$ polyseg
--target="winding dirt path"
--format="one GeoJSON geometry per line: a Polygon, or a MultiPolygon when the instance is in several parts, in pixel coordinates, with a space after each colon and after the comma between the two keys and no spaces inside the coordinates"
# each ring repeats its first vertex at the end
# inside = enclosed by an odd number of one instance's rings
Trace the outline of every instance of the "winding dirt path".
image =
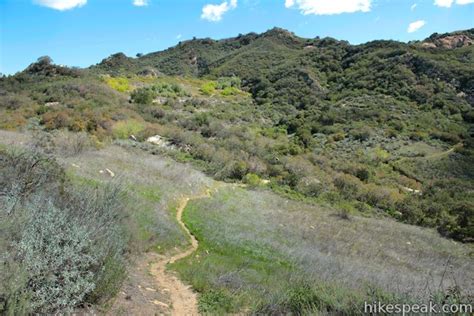
{"type": "Polygon", "coordinates": [[[173,263],[191,255],[198,247],[199,243],[186,226],[182,219],[183,213],[190,200],[205,198],[210,197],[211,193],[211,189],[207,188],[204,194],[189,197],[183,197],[179,200],[176,214],[176,218],[178,222],[188,236],[191,243],[190,247],[176,254],[171,257],[163,258],[152,264],[151,265],[151,273],[161,288],[167,289],[170,295],[172,315],[199,315],[196,293],[190,288],[192,287],[186,285],[175,275],[166,270],[167,263],[173,263]]]}

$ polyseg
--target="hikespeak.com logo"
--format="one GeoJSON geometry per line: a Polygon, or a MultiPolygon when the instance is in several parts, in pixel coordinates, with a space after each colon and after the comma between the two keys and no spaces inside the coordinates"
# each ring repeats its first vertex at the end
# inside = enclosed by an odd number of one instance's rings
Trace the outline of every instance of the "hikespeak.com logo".
{"type": "Polygon", "coordinates": [[[419,304],[410,304],[394,303],[394,304],[378,302],[364,302],[364,314],[391,314],[404,315],[421,314],[425,315],[444,314],[449,314],[472,315],[473,311],[473,304],[440,304],[432,302],[419,304]]]}

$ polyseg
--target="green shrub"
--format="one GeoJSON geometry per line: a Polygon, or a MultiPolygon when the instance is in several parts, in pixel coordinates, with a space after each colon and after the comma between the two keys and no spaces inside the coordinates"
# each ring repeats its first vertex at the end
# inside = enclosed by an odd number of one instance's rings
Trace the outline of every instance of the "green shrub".
{"type": "Polygon", "coordinates": [[[455,239],[467,242],[474,240],[474,204],[467,202],[459,202],[454,208],[452,212],[452,216],[445,215],[441,220],[441,224],[438,229],[441,234],[455,238],[455,239]]]}
{"type": "Polygon", "coordinates": [[[136,135],[143,131],[145,128],[145,124],[139,121],[132,119],[131,119],[124,121],[120,121],[114,124],[112,128],[113,134],[116,138],[121,139],[126,139],[132,135],[136,135]]]}
{"type": "Polygon", "coordinates": [[[363,141],[367,141],[373,134],[373,132],[371,128],[369,127],[360,127],[362,128],[355,129],[350,131],[350,135],[356,140],[363,141]]]}
{"type": "Polygon", "coordinates": [[[157,96],[156,92],[151,89],[145,88],[140,88],[142,89],[137,89],[131,93],[131,98],[134,103],[141,104],[151,104],[156,97],[157,96]]]}
{"type": "Polygon", "coordinates": [[[355,170],[354,175],[362,181],[366,182],[370,179],[371,175],[371,172],[368,170],[369,169],[363,166],[361,166],[355,170]]]}
{"type": "Polygon", "coordinates": [[[377,162],[386,162],[390,157],[390,153],[378,146],[379,147],[374,148],[373,151],[373,159],[377,162]]]}
{"type": "Polygon", "coordinates": [[[200,91],[205,95],[209,96],[215,93],[216,87],[217,89],[217,85],[215,82],[211,81],[204,83],[201,87],[200,91]]]}
{"type": "Polygon", "coordinates": [[[224,180],[225,179],[235,179],[240,180],[247,174],[248,168],[247,164],[243,161],[238,161],[234,160],[225,164],[224,168],[217,173],[216,176],[217,177],[224,180]]]}
{"type": "Polygon", "coordinates": [[[350,220],[351,216],[355,211],[355,208],[351,203],[347,202],[341,202],[336,205],[338,211],[337,214],[341,219],[350,220]]]}
{"type": "Polygon", "coordinates": [[[126,275],[126,271],[124,262],[123,257],[111,254],[106,257],[101,270],[98,274],[96,278],[97,279],[94,290],[87,296],[87,301],[94,304],[106,302],[108,300],[114,298],[120,289],[122,282],[126,275]]]}
{"type": "Polygon", "coordinates": [[[363,186],[363,183],[357,178],[353,176],[346,174],[341,174],[334,179],[334,185],[341,191],[342,195],[346,197],[346,198],[353,199],[357,197],[359,192],[363,186]]]}
{"type": "Polygon", "coordinates": [[[235,88],[238,92],[241,87],[241,79],[237,77],[222,77],[218,79],[216,86],[216,88],[220,90],[224,90],[228,88],[235,88]]]}
{"type": "Polygon", "coordinates": [[[393,210],[398,202],[399,202],[404,198],[397,189],[387,187],[371,183],[365,186],[359,197],[363,201],[370,205],[379,207],[386,210],[393,210]]]}
{"type": "Polygon", "coordinates": [[[247,174],[246,174],[243,180],[244,180],[244,184],[245,183],[251,187],[256,187],[260,185],[262,181],[258,175],[257,174],[249,173],[247,174]]]}
{"type": "Polygon", "coordinates": [[[201,295],[199,299],[199,312],[205,314],[209,313],[216,314],[222,314],[229,313],[233,311],[233,305],[232,298],[222,290],[212,290],[201,295]]]}
{"type": "Polygon", "coordinates": [[[236,95],[240,92],[240,90],[234,87],[226,87],[221,91],[221,95],[223,96],[227,96],[236,95]]]}
{"type": "Polygon", "coordinates": [[[313,177],[303,177],[302,179],[298,181],[296,188],[298,191],[303,193],[307,196],[314,197],[316,197],[322,194],[325,190],[325,186],[322,182],[317,179],[313,177]]]}

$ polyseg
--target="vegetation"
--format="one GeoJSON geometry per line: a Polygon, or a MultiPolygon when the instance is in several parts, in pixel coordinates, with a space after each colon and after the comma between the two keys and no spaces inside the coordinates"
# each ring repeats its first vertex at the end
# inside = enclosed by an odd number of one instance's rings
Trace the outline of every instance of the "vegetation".
{"type": "Polygon", "coordinates": [[[26,126],[36,119],[46,130],[65,129],[89,132],[102,141],[112,138],[126,139],[132,134],[142,140],[157,134],[167,138],[175,145],[182,148],[208,172],[219,179],[245,181],[244,177],[250,173],[271,181],[273,188],[329,203],[344,202],[387,214],[408,223],[436,227],[444,235],[464,241],[472,240],[472,221],[464,214],[472,212],[472,152],[472,84],[474,52],[472,46],[449,49],[428,49],[419,43],[406,44],[390,41],[378,41],[356,46],[329,38],[303,39],[281,29],[274,29],[260,35],[250,34],[223,41],[193,40],[166,51],[131,59],[120,54],[114,55],[88,70],[71,73],[43,58],[22,73],[1,79],[1,127],[6,128],[26,126]],[[189,77],[144,76],[135,74],[150,67],[168,75],[184,75],[189,77]],[[425,158],[418,147],[428,152],[425,158]]]}
{"type": "MultiPolygon", "coordinates": [[[[301,203],[334,208],[339,225],[352,225],[360,217],[388,218],[410,224],[435,228],[442,236],[466,243],[474,241],[474,146],[473,135],[474,109],[474,46],[445,47],[446,38],[462,35],[474,39],[473,30],[432,36],[422,42],[375,41],[356,46],[330,38],[304,39],[277,27],[262,34],[252,33],[224,40],[194,39],[164,51],[130,58],[120,52],[87,69],[73,69],[56,65],[46,55],[15,75],[0,78],[0,128],[31,130],[38,135],[35,147],[47,155],[74,156],[91,147],[99,148],[112,143],[128,148],[137,148],[155,155],[168,155],[179,161],[189,162],[216,179],[231,182],[242,182],[259,194],[266,187],[281,196],[301,203]],[[159,145],[146,143],[147,138],[158,135],[164,142],[159,145]]],[[[84,303],[105,299],[123,276],[124,249],[141,244],[140,251],[169,249],[186,243],[178,228],[163,206],[159,218],[153,215],[162,196],[153,191],[157,184],[144,182],[124,199],[142,207],[139,212],[124,213],[119,193],[109,188],[83,188],[82,182],[72,184],[50,157],[1,151],[3,193],[1,199],[3,214],[1,246],[5,256],[1,277],[12,274],[16,278],[1,280],[0,301],[4,309],[18,313],[48,313],[70,309],[84,303]],[[8,179],[35,179],[37,170],[26,168],[34,162],[27,159],[38,159],[43,170],[37,181],[52,177],[33,190],[8,179]],[[31,246],[43,229],[49,234],[58,230],[39,250],[31,246]],[[66,280],[66,271],[78,282],[73,285],[63,281],[61,293],[53,293],[57,279],[66,280]],[[82,196],[97,196],[96,204],[104,206],[104,219],[82,196]],[[88,239],[83,237],[110,218],[109,229],[88,239]],[[60,248],[64,256],[40,258],[38,266],[29,266],[41,253],[55,253],[60,248]],[[47,268],[58,272],[49,279],[38,279],[47,268]],[[107,253],[102,250],[112,239],[121,243],[107,253]],[[123,231],[122,214],[128,214],[128,234],[123,231]],[[91,212],[90,223],[77,214],[91,212]],[[113,236],[130,236],[128,241],[113,236]],[[19,233],[11,227],[25,227],[19,233]],[[13,162],[20,161],[16,170],[13,162]]],[[[305,270],[305,265],[293,261],[283,249],[275,249],[265,244],[243,245],[231,240],[220,246],[196,218],[197,210],[191,209],[188,222],[204,244],[202,251],[215,250],[207,263],[214,269],[205,273],[195,259],[186,259],[201,273],[195,274],[178,262],[176,267],[201,293],[200,311],[212,313],[238,312],[241,304],[250,304],[256,313],[349,312],[352,303],[374,298],[368,289],[354,288],[353,284],[330,285],[308,274],[306,279],[322,285],[315,287],[287,273],[305,270]],[[253,265],[254,271],[243,277],[251,288],[264,276],[278,276],[288,281],[288,287],[276,287],[270,278],[264,289],[240,290],[233,275],[226,276],[236,287],[214,283],[218,270],[235,271],[241,267],[237,263],[253,265]],[[339,305],[328,297],[343,297],[351,297],[339,305]],[[249,300],[250,296],[258,297],[259,301],[249,300]]],[[[186,184],[175,189],[173,179],[165,183],[176,191],[190,189],[186,184]]],[[[375,288],[394,293],[384,287],[388,280],[379,280],[375,288]]],[[[129,175],[136,180],[149,174],[129,175]]],[[[116,167],[125,172],[124,164],[116,167]]]]}
{"type": "Polygon", "coordinates": [[[421,302],[432,296],[435,301],[456,287],[458,292],[453,296],[454,300],[469,301],[469,286],[463,278],[471,270],[465,266],[472,259],[456,255],[465,245],[456,244],[437,236],[435,232],[413,231],[416,227],[370,218],[341,219],[338,213],[345,205],[339,205],[334,210],[283,199],[270,192],[246,190],[234,188],[221,188],[209,198],[191,201],[185,213],[185,222],[201,243],[197,253],[173,265],[182,277],[201,293],[199,300],[201,312],[213,314],[236,313],[242,310],[242,306],[248,306],[248,312],[258,314],[306,314],[311,315],[320,313],[358,315],[363,315],[364,302],[421,302]],[[399,257],[390,259],[390,253],[404,253],[399,257]],[[452,267],[447,271],[444,263],[449,260],[452,267]],[[420,256],[426,259],[421,263],[420,256]]]}
{"type": "Polygon", "coordinates": [[[51,313],[70,310],[82,303],[95,303],[109,299],[116,294],[125,275],[124,254],[127,243],[125,229],[122,225],[123,215],[123,202],[120,189],[114,185],[95,189],[73,186],[68,182],[62,169],[56,162],[39,153],[7,151],[1,150],[0,157],[2,174],[0,181],[2,189],[0,202],[1,208],[1,228],[2,232],[0,244],[2,254],[1,263],[0,310],[5,314],[51,313]]]}

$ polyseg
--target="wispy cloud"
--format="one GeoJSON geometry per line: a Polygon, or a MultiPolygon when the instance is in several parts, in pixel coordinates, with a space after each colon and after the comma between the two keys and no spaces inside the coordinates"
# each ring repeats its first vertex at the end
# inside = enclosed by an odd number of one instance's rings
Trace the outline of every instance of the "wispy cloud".
{"type": "Polygon", "coordinates": [[[148,6],[149,2],[148,0],[133,0],[133,5],[136,6],[140,7],[147,6],[148,6]]]}
{"type": "Polygon", "coordinates": [[[34,2],[42,6],[43,6],[57,10],[62,11],[69,10],[78,7],[84,6],[87,2],[87,0],[34,0],[34,2]]]}
{"type": "Polygon", "coordinates": [[[237,8],[237,0],[231,0],[229,1],[225,1],[222,3],[217,5],[215,4],[208,4],[203,7],[201,17],[202,19],[207,20],[213,22],[217,22],[221,20],[224,14],[230,10],[237,8]]]}
{"type": "Polygon", "coordinates": [[[453,4],[454,3],[458,5],[465,5],[474,3],[474,0],[435,0],[434,3],[437,6],[441,7],[450,8],[453,4]]]}
{"type": "Polygon", "coordinates": [[[408,33],[412,33],[417,31],[425,25],[427,23],[423,20],[420,20],[413,22],[409,24],[407,31],[408,33]]]}
{"type": "Polygon", "coordinates": [[[369,12],[371,7],[372,0],[285,0],[285,7],[288,8],[296,7],[300,10],[302,14],[307,15],[313,14],[316,15],[329,15],[345,13],[364,12],[369,12]]]}
{"type": "Polygon", "coordinates": [[[178,38],[178,40],[182,38],[182,34],[178,34],[176,37],[177,40],[178,38]]]}
{"type": "Polygon", "coordinates": [[[417,5],[415,2],[410,8],[412,12],[413,11],[416,9],[417,5]]]}

